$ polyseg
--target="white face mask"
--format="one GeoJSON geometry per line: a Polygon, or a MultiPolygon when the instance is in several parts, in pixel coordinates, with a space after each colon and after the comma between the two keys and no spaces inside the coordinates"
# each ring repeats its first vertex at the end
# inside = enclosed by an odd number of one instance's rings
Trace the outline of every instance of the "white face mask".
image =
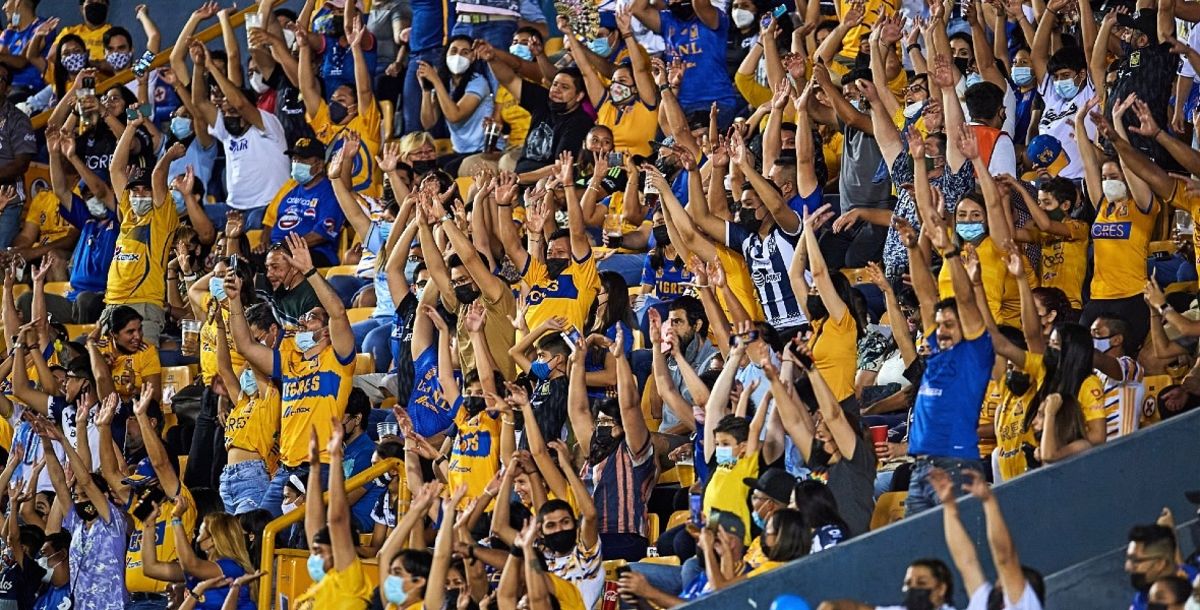
{"type": "Polygon", "coordinates": [[[471,62],[468,58],[462,55],[447,55],[446,62],[447,67],[452,74],[459,75],[465,73],[470,66],[471,62]]]}
{"type": "Polygon", "coordinates": [[[150,212],[153,208],[153,201],[152,197],[144,197],[130,196],[130,205],[134,213],[139,216],[144,216],[150,212]]]}
{"type": "Polygon", "coordinates": [[[254,72],[250,74],[249,81],[252,88],[255,92],[261,94],[267,91],[269,87],[265,82],[263,75],[259,72],[254,72]]]}
{"type": "Polygon", "coordinates": [[[298,509],[299,507],[299,501],[292,503],[282,502],[281,507],[282,513],[286,515],[298,509]]]}
{"type": "Polygon", "coordinates": [[[1128,198],[1129,194],[1127,185],[1123,181],[1110,179],[1105,179],[1102,183],[1102,188],[1105,198],[1111,203],[1122,201],[1128,198]]]}
{"type": "Polygon", "coordinates": [[[903,111],[905,118],[912,119],[919,115],[924,106],[925,102],[923,101],[917,101],[910,104],[906,105],[903,111]]]}
{"type": "Polygon", "coordinates": [[[754,13],[748,10],[739,8],[736,8],[731,11],[731,19],[738,28],[743,28],[749,26],[754,20],[754,13]]]}
{"type": "Polygon", "coordinates": [[[1194,596],[1187,599],[1184,605],[1184,610],[1200,610],[1200,601],[1197,601],[1194,596]]]}
{"type": "Polygon", "coordinates": [[[108,210],[104,203],[96,197],[92,197],[85,202],[88,210],[91,215],[97,218],[102,218],[108,215],[108,210]]]}
{"type": "Polygon", "coordinates": [[[290,50],[295,50],[296,46],[296,34],[292,30],[288,29],[284,29],[283,34],[287,48],[290,50]]]}

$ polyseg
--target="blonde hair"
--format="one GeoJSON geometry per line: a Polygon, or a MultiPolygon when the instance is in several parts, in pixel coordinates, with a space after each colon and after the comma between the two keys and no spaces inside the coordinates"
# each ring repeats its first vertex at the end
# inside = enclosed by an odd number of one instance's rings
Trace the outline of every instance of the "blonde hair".
{"type": "Polygon", "coordinates": [[[204,519],[205,528],[212,541],[215,554],[220,558],[232,559],[248,573],[252,573],[257,569],[251,561],[246,543],[246,536],[238,519],[234,516],[227,513],[218,512],[207,515],[204,519]]]}
{"type": "Polygon", "coordinates": [[[412,153],[426,145],[436,148],[436,144],[432,135],[427,132],[421,131],[408,133],[399,140],[400,155],[403,159],[407,159],[412,153]]]}

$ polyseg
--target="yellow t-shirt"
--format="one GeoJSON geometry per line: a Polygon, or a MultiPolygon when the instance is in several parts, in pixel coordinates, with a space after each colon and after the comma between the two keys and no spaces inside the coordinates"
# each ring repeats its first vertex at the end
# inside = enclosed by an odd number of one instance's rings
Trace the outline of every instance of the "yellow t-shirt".
{"type": "MultiPolygon", "coordinates": [[[[1020,300],[1018,282],[1007,272],[1006,252],[997,245],[991,237],[987,235],[978,246],[966,243],[962,248],[964,253],[974,249],[978,256],[984,290],[992,314],[998,325],[1020,326],[1020,300]]],[[[940,298],[944,299],[955,296],[952,283],[949,265],[943,264],[938,277],[940,298]]]]}
{"type": "Polygon", "coordinates": [[[308,358],[296,347],[295,338],[285,338],[275,353],[272,378],[282,380],[280,439],[280,454],[282,462],[291,468],[307,462],[310,430],[316,428],[321,449],[320,461],[329,464],[330,456],[325,448],[331,435],[331,418],[343,417],[353,378],[355,355],[351,354],[345,361],[341,360],[332,347],[328,346],[313,358],[308,358]]]}
{"type": "Polygon", "coordinates": [[[252,396],[239,392],[237,402],[225,421],[225,449],[235,447],[257,453],[264,458],[270,473],[274,471],[279,459],[279,432],[281,412],[281,396],[273,384],[264,384],[259,381],[258,392],[252,396]]]}
{"type": "Polygon", "coordinates": [[[59,200],[50,190],[42,190],[29,202],[23,222],[35,224],[39,227],[39,233],[34,245],[42,246],[66,237],[73,229],[72,225],[65,221],[59,211],[59,200]]]}
{"type": "Polygon", "coordinates": [[[1148,278],[1146,265],[1151,237],[1160,207],[1157,197],[1152,203],[1149,212],[1143,212],[1132,199],[1114,205],[1104,197],[1097,206],[1097,215],[1091,226],[1091,235],[1093,242],[1093,260],[1104,262],[1094,266],[1091,288],[1091,299],[1121,299],[1141,294],[1148,278]]]}
{"type": "Polygon", "coordinates": [[[381,115],[377,102],[359,109],[359,114],[345,125],[336,125],[331,122],[327,102],[321,100],[309,123],[318,139],[327,144],[331,144],[347,130],[357,132],[361,137],[359,151],[355,159],[351,182],[352,188],[365,196],[379,198],[382,194],[382,180],[375,161],[381,147],[379,126],[381,121],[381,115]]]}
{"type": "Polygon", "coordinates": [[[1027,471],[1028,465],[1022,448],[1027,444],[1037,447],[1038,441],[1032,429],[1025,426],[1026,411],[1037,406],[1030,404],[1034,398],[1045,377],[1045,369],[1042,355],[1026,352],[1024,371],[1030,378],[1030,387],[1024,395],[1015,396],[1003,381],[997,384],[1004,386],[1001,390],[1001,400],[995,414],[995,422],[998,452],[997,457],[997,464],[1003,480],[1009,480],[1027,471]]]}
{"type": "Polygon", "coordinates": [[[1025,227],[1037,244],[1041,244],[1041,269],[1039,286],[1059,288],[1067,295],[1072,308],[1081,309],[1083,283],[1088,261],[1087,253],[1088,245],[1088,226],[1083,222],[1073,219],[1064,219],[1063,223],[1067,225],[1071,234],[1067,238],[1043,232],[1035,226],[1025,227]]]}
{"type": "Polygon", "coordinates": [[[616,107],[606,93],[597,113],[596,124],[609,127],[613,135],[614,151],[645,156],[650,156],[652,152],[649,142],[654,139],[658,126],[658,107],[649,107],[639,99],[635,99],[623,107],[616,107]]]}
{"type": "Polygon", "coordinates": [[[3,448],[7,452],[11,453],[15,430],[6,418],[0,418],[0,448],[3,448]]]}
{"type": "Polygon", "coordinates": [[[530,256],[522,278],[531,288],[528,297],[529,306],[526,315],[528,327],[532,330],[551,317],[564,316],[571,325],[578,329],[583,329],[600,286],[594,254],[590,253],[581,260],[577,260],[571,255],[568,266],[555,278],[549,277],[545,263],[530,256]]]}
{"type": "MultiPolygon", "coordinates": [[[[839,55],[842,58],[852,60],[858,55],[860,38],[869,33],[874,24],[882,17],[889,17],[895,12],[897,3],[892,0],[867,0],[863,8],[865,12],[862,23],[845,34],[839,55]]],[[[848,0],[837,0],[837,15],[839,20],[844,18],[851,4],[848,0]]]]}
{"type": "Polygon", "coordinates": [[[307,591],[295,599],[295,610],[363,610],[368,606],[372,593],[372,587],[360,560],[356,556],[352,564],[343,570],[329,570],[320,581],[312,583],[307,591]]]}
{"type": "Polygon", "coordinates": [[[751,491],[742,480],[746,478],[757,478],[759,473],[759,456],[757,452],[738,458],[733,464],[719,465],[712,471],[710,480],[704,492],[702,507],[705,517],[711,515],[713,508],[736,514],[745,524],[745,543],[749,545],[751,519],[747,499],[751,491]]]}
{"type": "Polygon", "coordinates": [[[523,146],[531,124],[531,116],[529,112],[519,105],[519,100],[515,99],[506,87],[498,87],[495,93],[494,102],[498,110],[498,114],[502,121],[509,126],[508,144],[509,148],[523,146]]]}
{"type": "MultiPolygon", "coordinates": [[[[725,272],[727,284],[734,295],[753,321],[759,322],[766,318],[757,295],[757,290],[750,275],[748,267],[740,252],[718,244],[716,246],[717,257],[725,272]]],[[[729,308],[725,301],[724,291],[716,291],[717,298],[728,317],[729,308]]]]}
{"type": "Polygon", "coordinates": [[[759,83],[755,75],[738,72],[734,76],[734,82],[735,88],[747,102],[751,108],[757,108],[771,101],[773,96],[771,89],[759,83]]]}
{"type": "Polygon", "coordinates": [[[784,565],[784,562],[774,561],[769,560],[754,568],[747,574],[747,578],[751,578],[770,571],[784,565]]]}
{"type": "Polygon", "coordinates": [[[146,378],[161,374],[161,366],[157,350],[153,345],[145,344],[137,351],[131,354],[123,354],[111,340],[100,349],[108,361],[113,378],[115,390],[123,400],[128,400],[139,395],[146,378]]]}
{"type": "Polygon", "coordinates": [[[1106,420],[1106,412],[1103,385],[1099,377],[1093,374],[1087,377],[1083,382],[1077,395],[1077,400],[1083,413],[1085,424],[1097,420],[1106,420]]]}
{"type": "Polygon", "coordinates": [[[815,365],[839,402],[853,395],[857,370],[857,322],[849,311],[845,311],[841,320],[834,320],[832,316],[813,322],[813,334],[809,344],[815,365]]]}
{"type": "Polygon", "coordinates": [[[551,583],[551,589],[550,593],[558,600],[561,610],[586,610],[583,601],[582,595],[577,585],[554,574],[547,573],[551,583]]]}
{"type": "MultiPolygon", "coordinates": [[[[206,385],[211,385],[214,377],[218,374],[217,356],[218,342],[217,326],[214,319],[206,319],[201,327],[199,337],[199,356],[202,379],[206,385]]],[[[231,364],[234,371],[240,371],[245,365],[245,359],[236,349],[231,334],[227,331],[227,345],[225,346],[231,359],[231,364]]],[[[224,304],[219,309],[227,329],[229,328],[229,309],[224,304]]],[[[212,300],[211,296],[207,295],[202,299],[202,309],[207,310],[212,300]]]]}
{"type": "Polygon", "coordinates": [[[469,417],[465,408],[460,408],[454,420],[459,432],[454,442],[448,463],[447,478],[447,489],[452,490],[465,483],[468,487],[468,492],[460,504],[460,508],[465,507],[469,499],[481,496],[486,487],[500,467],[499,448],[501,429],[501,421],[484,411],[473,417],[469,417]]]}
{"type": "MultiPolygon", "coordinates": [[[[142,545],[143,541],[142,522],[131,515],[133,522],[126,555],[126,572],[125,585],[130,593],[164,593],[167,588],[167,582],[150,578],[145,575],[142,566],[142,545]]],[[[163,504],[155,529],[156,557],[160,563],[174,563],[178,558],[174,528],[168,525],[176,504],[170,499],[166,499],[163,504]]],[[[194,536],[197,516],[194,501],[187,487],[180,483],[180,495],[186,499],[188,507],[182,518],[184,527],[190,536],[194,536]]]]}
{"type": "MultiPolygon", "coordinates": [[[[980,412],[979,427],[990,427],[994,429],[996,413],[1003,397],[1003,380],[990,380],[987,387],[983,404],[980,412]]],[[[995,438],[988,438],[980,437],[979,446],[981,459],[986,459],[990,457],[992,452],[996,447],[995,438]]]]}
{"type": "MultiPolygon", "coordinates": [[[[105,59],[106,51],[103,41],[104,34],[113,26],[106,24],[96,27],[83,23],[67,26],[61,28],[53,43],[49,48],[56,48],[60,40],[67,35],[74,35],[80,37],[83,41],[91,60],[99,61],[105,59]]],[[[53,82],[48,69],[47,82],[53,82]]]]}
{"type": "Polygon", "coordinates": [[[109,271],[105,301],[109,304],[134,304],[147,303],[160,306],[166,301],[165,282],[167,257],[174,233],[179,223],[175,205],[169,200],[158,205],[145,217],[137,217],[133,214],[129,201],[129,190],[120,201],[118,210],[121,221],[113,258],[109,271]]]}
{"type": "MultiPolygon", "coordinates": [[[[1196,196],[1192,196],[1187,193],[1187,183],[1176,178],[1175,183],[1175,187],[1170,200],[1170,204],[1189,213],[1194,220],[1200,217],[1200,197],[1196,196]]],[[[1193,244],[1200,252],[1200,232],[1193,232],[1193,244]]],[[[1199,274],[1200,272],[1200,260],[1197,260],[1196,267],[1199,274]]]]}

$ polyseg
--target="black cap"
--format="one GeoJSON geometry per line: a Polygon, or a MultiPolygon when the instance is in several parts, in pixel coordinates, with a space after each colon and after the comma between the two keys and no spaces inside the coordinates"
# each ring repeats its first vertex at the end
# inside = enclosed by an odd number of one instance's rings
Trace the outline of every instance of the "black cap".
{"type": "Polygon", "coordinates": [[[709,523],[713,524],[717,527],[741,539],[745,538],[747,526],[746,522],[736,514],[732,512],[717,509],[713,509],[710,513],[709,518],[709,523]]]}
{"type": "Polygon", "coordinates": [[[137,187],[151,188],[151,172],[146,168],[139,165],[132,165],[128,168],[127,175],[127,181],[126,188],[131,189],[137,187]]]}
{"type": "Polygon", "coordinates": [[[325,153],[325,147],[320,141],[307,137],[303,137],[298,139],[286,152],[287,156],[303,158],[323,158],[325,153]]]}
{"type": "Polygon", "coordinates": [[[1142,9],[1131,15],[1127,14],[1119,14],[1117,17],[1117,23],[1121,26],[1134,29],[1148,36],[1152,42],[1158,42],[1157,11],[1154,9],[1142,9]]]}
{"type": "Polygon", "coordinates": [[[790,503],[793,491],[797,480],[781,468],[768,468],[757,479],[748,477],[743,479],[744,484],[754,490],[761,492],[777,502],[785,505],[790,503]]]}

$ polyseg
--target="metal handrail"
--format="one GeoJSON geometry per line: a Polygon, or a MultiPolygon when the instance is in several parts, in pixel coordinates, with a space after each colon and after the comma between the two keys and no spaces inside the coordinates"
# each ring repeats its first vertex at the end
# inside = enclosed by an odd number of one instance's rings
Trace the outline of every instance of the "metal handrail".
{"type": "MultiPolygon", "coordinates": [[[[267,610],[273,607],[275,567],[274,562],[276,535],[284,528],[304,519],[306,507],[302,506],[273,520],[266,525],[262,534],[262,549],[260,569],[264,572],[263,584],[259,589],[258,609],[267,610]]],[[[404,461],[399,458],[389,458],[380,461],[346,481],[344,486],[346,493],[362,487],[387,472],[397,470],[404,472],[404,461]]],[[[399,502],[403,501],[406,490],[402,487],[399,502]]],[[[322,502],[328,502],[328,491],[322,495],[322,502]]]]}
{"type": "MultiPolygon", "coordinates": [[[[136,78],[131,68],[127,68],[97,84],[96,91],[102,93],[118,86],[123,86],[136,78]]],[[[222,31],[220,23],[216,23],[193,35],[193,39],[206,43],[222,36],[222,31]]],[[[254,3],[230,16],[231,26],[236,29],[244,24],[246,14],[258,11],[259,5],[254,3]]],[[[169,63],[170,56],[175,45],[162,50],[157,53],[150,65],[150,69],[161,67],[169,63]]],[[[40,129],[45,127],[57,103],[31,118],[34,129],[40,129]]],[[[181,44],[177,39],[176,44],[181,44]]],[[[184,45],[189,42],[183,41],[184,45]]]]}

